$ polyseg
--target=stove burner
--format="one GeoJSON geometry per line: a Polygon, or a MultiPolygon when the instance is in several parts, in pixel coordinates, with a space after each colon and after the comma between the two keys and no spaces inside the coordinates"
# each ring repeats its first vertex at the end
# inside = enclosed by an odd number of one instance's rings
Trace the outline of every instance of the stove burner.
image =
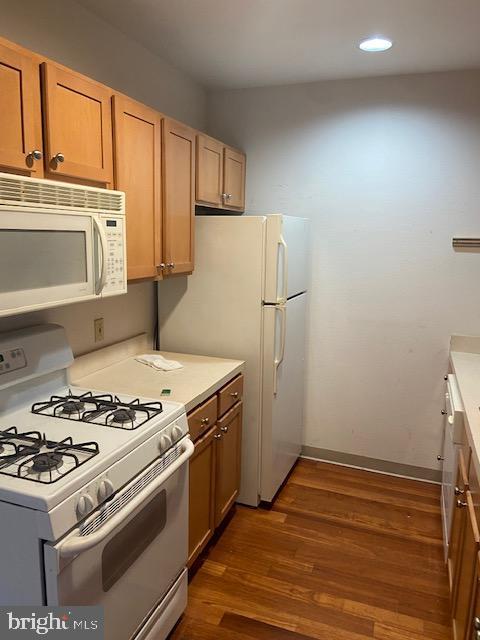
{"type": "Polygon", "coordinates": [[[73,400],[73,399],[65,402],[61,407],[61,412],[70,415],[76,413],[80,414],[85,408],[85,403],[79,400],[73,400]]]}
{"type": "Polygon", "coordinates": [[[35,472],[42,473],[60,468],[63,464],[63,458],[62,453],[48,452],[46,453],[41,453],[35,456],[32,460],[32,471],[35,472]]]}
{"type": "Polygon", "coordinates": [[[135,410],[127,407],[121,408],[112,412],[112,417],[113,421],[117,423],[124,424],[128,422],[134,422],[136,415],[135,410]]]}

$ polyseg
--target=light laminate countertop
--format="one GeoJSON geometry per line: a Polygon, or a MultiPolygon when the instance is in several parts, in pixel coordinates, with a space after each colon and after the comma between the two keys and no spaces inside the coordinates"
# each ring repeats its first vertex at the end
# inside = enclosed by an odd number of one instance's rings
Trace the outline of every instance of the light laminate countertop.
{"type": "Polygon", "coordinates": [[[159,353],[169,360],[175,360],[184,365],[182,369],[167,372],[157,370],[135,360],[135,355],[130,355],[116,362],[110,363],[108,358],[102,359],[102,351],[79,358],[80,363],[73,367],[71,378],[73,384],[89,389],[98,390],[106,390],[116,393],[122,393],[154,399],[172,400],[184,404],[187,412],[194,408],[216,392],[237,375],[243,371],[244,365],[243,361],[204,356],[149,350],[141,350],[142,354],[154,354],[159,353]],[[161,396],[162,389],[171,389],[169,396],[161,396]],[[93,363],[96,359],[99,367],[92,372],[93,363]],[[83,365],[88,362],[88,368],[83,365]]]}

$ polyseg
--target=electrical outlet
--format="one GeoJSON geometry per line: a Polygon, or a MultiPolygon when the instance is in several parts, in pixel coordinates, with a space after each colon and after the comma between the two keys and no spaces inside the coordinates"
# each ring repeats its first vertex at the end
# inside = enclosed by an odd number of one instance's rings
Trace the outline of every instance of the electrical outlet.
{"type": "Polygon", "coordinates": [[[99,342],[104,340],[104,318],[98,318],[94,320],[94,326],[95,342],[99,342]]]}

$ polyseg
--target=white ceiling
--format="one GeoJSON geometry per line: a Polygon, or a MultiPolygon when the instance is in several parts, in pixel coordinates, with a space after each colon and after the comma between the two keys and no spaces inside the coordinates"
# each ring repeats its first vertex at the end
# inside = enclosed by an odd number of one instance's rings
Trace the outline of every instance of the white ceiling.
{"type": "Polygon", "coordinates": [[[76,0],[81,4],[154,52],[207,86],[228,87],[245,87],[291,83],[328,79],[480,67],[480,0],[76,0]],[[361,52],[356,46],[361,39],[374,34],[384,35],[394,40],[394,46],[390,51],[376,54],[361,52]]]}

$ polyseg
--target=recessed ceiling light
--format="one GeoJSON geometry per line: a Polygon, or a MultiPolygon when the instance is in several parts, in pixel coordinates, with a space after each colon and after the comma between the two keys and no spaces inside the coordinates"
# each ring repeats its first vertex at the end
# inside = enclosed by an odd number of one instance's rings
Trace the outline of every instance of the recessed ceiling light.
{"type": "Polygon", "coordinates": [[[391,48],[393,44],[391,40],[385,38],[379,37],[374,37],[363,40],[359,45],[359,48],[364,51],[369,52],[382,52],[387,50],[391,48]]]}

